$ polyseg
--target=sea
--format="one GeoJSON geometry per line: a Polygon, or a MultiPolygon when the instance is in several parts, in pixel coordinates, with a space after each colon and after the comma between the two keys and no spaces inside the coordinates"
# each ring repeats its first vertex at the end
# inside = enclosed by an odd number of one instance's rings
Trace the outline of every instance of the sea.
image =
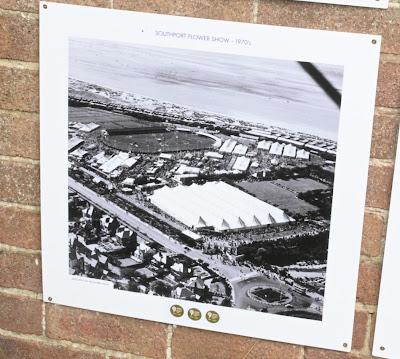
{"type": "MultiPolygon", "coordinates": [[[[93,39],[71,38],[69,44],[69,77],[101,86],[125,92],[131,93],[204,111],[221,114],[239,120],[281,127],[337,141],[337,137],[340,113],[340,109],[302,68],[297,61],[282,60],[180,49],[146,46],[138,44],[113,42],[93,39]]],[[[343,80],[343,67],[330,64],[314,64],[340,93],[343,80]]]]}

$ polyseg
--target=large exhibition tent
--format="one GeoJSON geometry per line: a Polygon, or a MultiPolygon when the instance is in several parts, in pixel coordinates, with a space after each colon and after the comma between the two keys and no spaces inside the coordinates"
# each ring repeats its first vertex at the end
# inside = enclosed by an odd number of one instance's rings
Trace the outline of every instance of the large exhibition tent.
{"type": "Polygon", "coordinates": [[[245,155],[248,149],[248,146],[241,144],[237,144],[234,149],[232,153],[233,154],[241,155],[245,155]]]}
{"type": "Polygon", "coordinates": [[[246,193],[239,189],[224,182],[209,182],[203,185],[193,184],[189,186],[180,185],[176,187],[171,188],[167,186],[157,190],[150,197],[151,202],[162,210],[186,225],[194,229],[208,227],[212,227],[217,231],[222,231],[265,226],[277,223],[286,223],[293,220],[283,211],[246,193]]]}
{"type": "Polygon", "coordinates": [[[310,153],[309,152],[304,150],[305,149],[301,149],[297,151],[296,158],[300,159],[304,159],[309,160],[310,156],[310,153]]]}
{"type": "Polygon", "coordinates": [[[279,142],[275,142],[271,145],[269,154],[277,155],[281,156],[284,148],[284,144],[278,143],[279,142]]]}
{"type": "Polygon", "coordinates": [[[264,150],[270,150],[270,149],[272,142],[270,141],[263,140],[261,141],[257,144],[257,149],[264,150]]]}
{"type": "Polygon", "coordinates": [[[233,170],[243,171],[247,171],[248,168],[250,164],[250,158],[243,156],[239,156],[232,167],[233,170]]]}
{"type": "Polygon", "coordinates": [[[296,156],[297,147],[290,144],[286,144],[283,151],[283,156],[295,158],[296,156]]]}
{"type": "Polygon", "coordinates": [[[119,152],[119,154],[115,155],[102,165],[101,164],[100,170],[104,172],[105,173],[110,173],[120,166],[129,158],[129,153],[119,152]]]}
{"type": "Polygon", "coordinates": [[[225,153],[232,153],[237,143],[237,141],[232,139],[229,139],[225,141],[219,150],[220,152],[225,153]]]}

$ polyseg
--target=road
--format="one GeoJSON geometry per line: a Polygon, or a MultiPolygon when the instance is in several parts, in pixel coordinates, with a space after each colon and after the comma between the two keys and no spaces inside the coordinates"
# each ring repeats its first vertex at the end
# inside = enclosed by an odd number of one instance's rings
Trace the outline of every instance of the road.
{"type": "Polygon", "coordinates": [[[261,310],[267,307],[269,312],[275,313],[280,312],[288,311],[285,305],[286,303],[282,305],[269,305],[254,299],[247,295],[247,292],[254,287],[271,287],[284,292],[290,293],[292,299],[290,303],[297,310],[307,310],[313,302],[313,299],[295,292],[290,286],[277,280],[261,275],[251,275],[253,276],[248,276],[239,281],[233,281],[232,284],[235,293],[240,293],[235,302],[236,306],[240,308],[252,308],[257,310],[261,310]]]}
{"type": "Polygon", "coordinates": [[[145,236],[146,239],[156,242],[174,253],[185,255],[193,260],[201,260],[209,265],[209,268],[215,271],[222,276],[229,280],[239,277],[249,272],[248,268],[243,266],[231,265],[222,263],[219,259],[203,253],[202,250],[191,248],[187,250],[185,245],[168,236],[157,229],[144,222],[134,215],[118,206],[70,177],[69,178],[69,187],[85,198],[90,202],[116,217],[130,227],[138,231],[145,236]]]}
{"type": "MultiPolygon", "coordinates": [[[[135,206],[147,212],[158,219],[167,223],[171,226],[180,231],[187,229],[186,227],[180,224],[175,222],[164,216],[156,212],[136,199],[134,195],[127,195],[122,193],[118,190],[116,194],[117,196],[126,201],[131,203],[135,206]]],[[[93,177],[101,178],[101,181],[108,185],[115,187],[113,182],[100,176],[94,172],[84,167],[80,166],[79,165],[79,169],[93,177]]],[[[74,164],[77,165],[77,163],[74,164]]]]}

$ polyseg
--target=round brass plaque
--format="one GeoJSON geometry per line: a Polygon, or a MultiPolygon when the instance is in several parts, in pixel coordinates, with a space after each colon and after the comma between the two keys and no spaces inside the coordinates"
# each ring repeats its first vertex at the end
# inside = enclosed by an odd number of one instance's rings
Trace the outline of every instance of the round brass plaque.
{"type": "Polygon", "coordinates": [[[200,310],[199,310],[195,308],[191,308],[190,310],[189,308],[188,314],[189,318],[196,321],[200,319],[201,318],[201,314],[200,310]]]}
{"type": "Polygon", "coordinates": [[[214,311],[208,311],[206,314],[206,319],[211,323],[217,323],[219,321],[220,317],[218,313],[214,311]]]}
{"type": "Polygon", "coordinates": [[[171,314],[176,317],[180,317],[183,316],[184,312],[184,309],[179,305],[172,305],[170,309],[171,314]]]}

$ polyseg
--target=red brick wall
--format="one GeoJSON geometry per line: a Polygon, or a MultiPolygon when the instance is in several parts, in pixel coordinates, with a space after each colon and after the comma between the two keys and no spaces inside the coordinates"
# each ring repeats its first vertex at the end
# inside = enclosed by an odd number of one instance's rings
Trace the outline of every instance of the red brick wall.
{"type": "Polygon", "coordinates": [[[67,2],[105,7],[279,25],[383,34],[382,52],[366,204],[364,230],[356,310],[356,319],[352,354],[346,354],[173,326],[53,305],[43,304],[41,290],[39,204],[38,27],[38,0],[0,0],[0,250],[0,358],[138,358],[214,358],[325,359],[370,357],[382,259],[382,254],[391,186],[395,148],[395,141],[400,115],[400,0],[392,0],[388,10],[378,10],[305,3],[288,0],[72,0],[67,2]]]}

